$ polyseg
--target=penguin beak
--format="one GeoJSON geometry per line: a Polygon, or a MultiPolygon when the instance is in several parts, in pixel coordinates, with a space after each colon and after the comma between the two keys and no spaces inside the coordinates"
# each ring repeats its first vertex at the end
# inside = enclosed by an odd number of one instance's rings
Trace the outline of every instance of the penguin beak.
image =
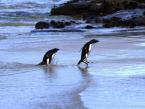
{"type": "Polygon", "coordinates": [[[57,48],[57,51],[61,50],[57,48]]]}
{"type": "Polygon", "coordinates": [[[96,41],[93,42],[95,43],[100,42],[98,41],[100,40],[96,40],[96,41]]]}
{"type": "Polygon", "coordinates": [[[59,51],[59,49],[58,48],[54,48],[55,52],[59,51]]]}
{"type": "Polygon", "coordinates": [[[95,39],[94,39],[93,38],[92,43],[96,43],[100,41],[95,39]]]}
{"type": "Polygon", "coordinates": [[[96,39],[96,43],[101,41],[97,40],[96,39]]]}

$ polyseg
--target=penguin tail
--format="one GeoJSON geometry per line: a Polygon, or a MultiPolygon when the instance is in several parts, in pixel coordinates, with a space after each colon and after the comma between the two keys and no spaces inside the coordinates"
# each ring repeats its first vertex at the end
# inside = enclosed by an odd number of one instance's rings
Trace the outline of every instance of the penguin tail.
{"type": "Polygon", "coordinates": [[[45,63],[43,62],[38,63],[40,64],[36,64],[39,65],[45,65],[45,63]]]}

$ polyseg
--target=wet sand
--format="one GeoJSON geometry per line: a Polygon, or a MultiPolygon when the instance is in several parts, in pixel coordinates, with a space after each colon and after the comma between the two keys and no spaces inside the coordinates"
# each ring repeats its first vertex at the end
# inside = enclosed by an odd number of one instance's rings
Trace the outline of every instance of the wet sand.
{"type": "Polygon", "coordinates": [[[115,33],[106,33],[102,32],[98,33],[89,31],[80,33],[75,32],[73,33],[32,33],[28,32],[20,34],[13,34],[6,36],[6,38],[0,40],[0,55],[1,59],[0,72],[0,107],[3,109],[98,109],[145,109],[145,90],[144,86],[145,70],[144,66],[145,64],[145,49],[145,39],[143,33],[135,34],[133,32],[125,31],[121,31],[117,33],[114,28],[115,33]],[[80,57],[80,50],[84,43],[93,38],[100,40],[100,42],[94,45],[91,53],[89,57],[90,64],[87,69],[83,64],[81,67],[77,67],[76,64],[80,57]],[[50,66],[35,66],[40,62],[44,54],[48,49],[59,46],[60,50],[55,58],[54,64],[50,66]],[[122,33],[124,34],[121,36],[116,36],[121,34],[122,33]]]}

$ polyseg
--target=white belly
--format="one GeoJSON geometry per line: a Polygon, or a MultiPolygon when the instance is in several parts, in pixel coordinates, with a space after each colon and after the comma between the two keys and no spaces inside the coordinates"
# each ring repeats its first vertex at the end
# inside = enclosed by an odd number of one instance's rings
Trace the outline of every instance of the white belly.
{"type": "Polygon", "coordinates": [[[89,46],[89,53],[91,51],[92,45],[91,43],[89,46]]]}
{"type": "MultiPolygon", "coordinates": [[[[55,55],[54,53],[51,58],[52,60],[55,55]]],[[[49,64],[49,60],[50,61],[48,57],[47,62],[47,64],[49,64]]]]}
{"type": "Polygon", "coordinates": [[[86,54],[86,58],[88,58],[88,54],[86,54]]]}
{"type": "Polygon", "coordinates": [[[47,64],[49,64],[49,57],[47,60],[47,64]]]}

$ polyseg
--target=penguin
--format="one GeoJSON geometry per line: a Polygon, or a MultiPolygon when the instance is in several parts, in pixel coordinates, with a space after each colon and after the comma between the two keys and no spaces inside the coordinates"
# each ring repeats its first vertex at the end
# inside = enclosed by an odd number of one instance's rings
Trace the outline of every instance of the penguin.
{"type": "Polygon", "coordinates": [[[39,65],[46,65],[51,64],[53,58],[55,54],[59,49],[58,48],[54,48],[46,52],[42,60],[43,61],[38,64],[39,65]]]}
{"type": "Polygon", "coordinates": [[[78,65],[82,62],[86,64],[87,66],[88,64],[88,63],[87,59],[91,50],[92,44],[94,44],[100,41],[97,41],[99,40],[93,39],[84,44],[83,49],[82,47],[81,58],[79,61],[77,65],[78,65]]]}

